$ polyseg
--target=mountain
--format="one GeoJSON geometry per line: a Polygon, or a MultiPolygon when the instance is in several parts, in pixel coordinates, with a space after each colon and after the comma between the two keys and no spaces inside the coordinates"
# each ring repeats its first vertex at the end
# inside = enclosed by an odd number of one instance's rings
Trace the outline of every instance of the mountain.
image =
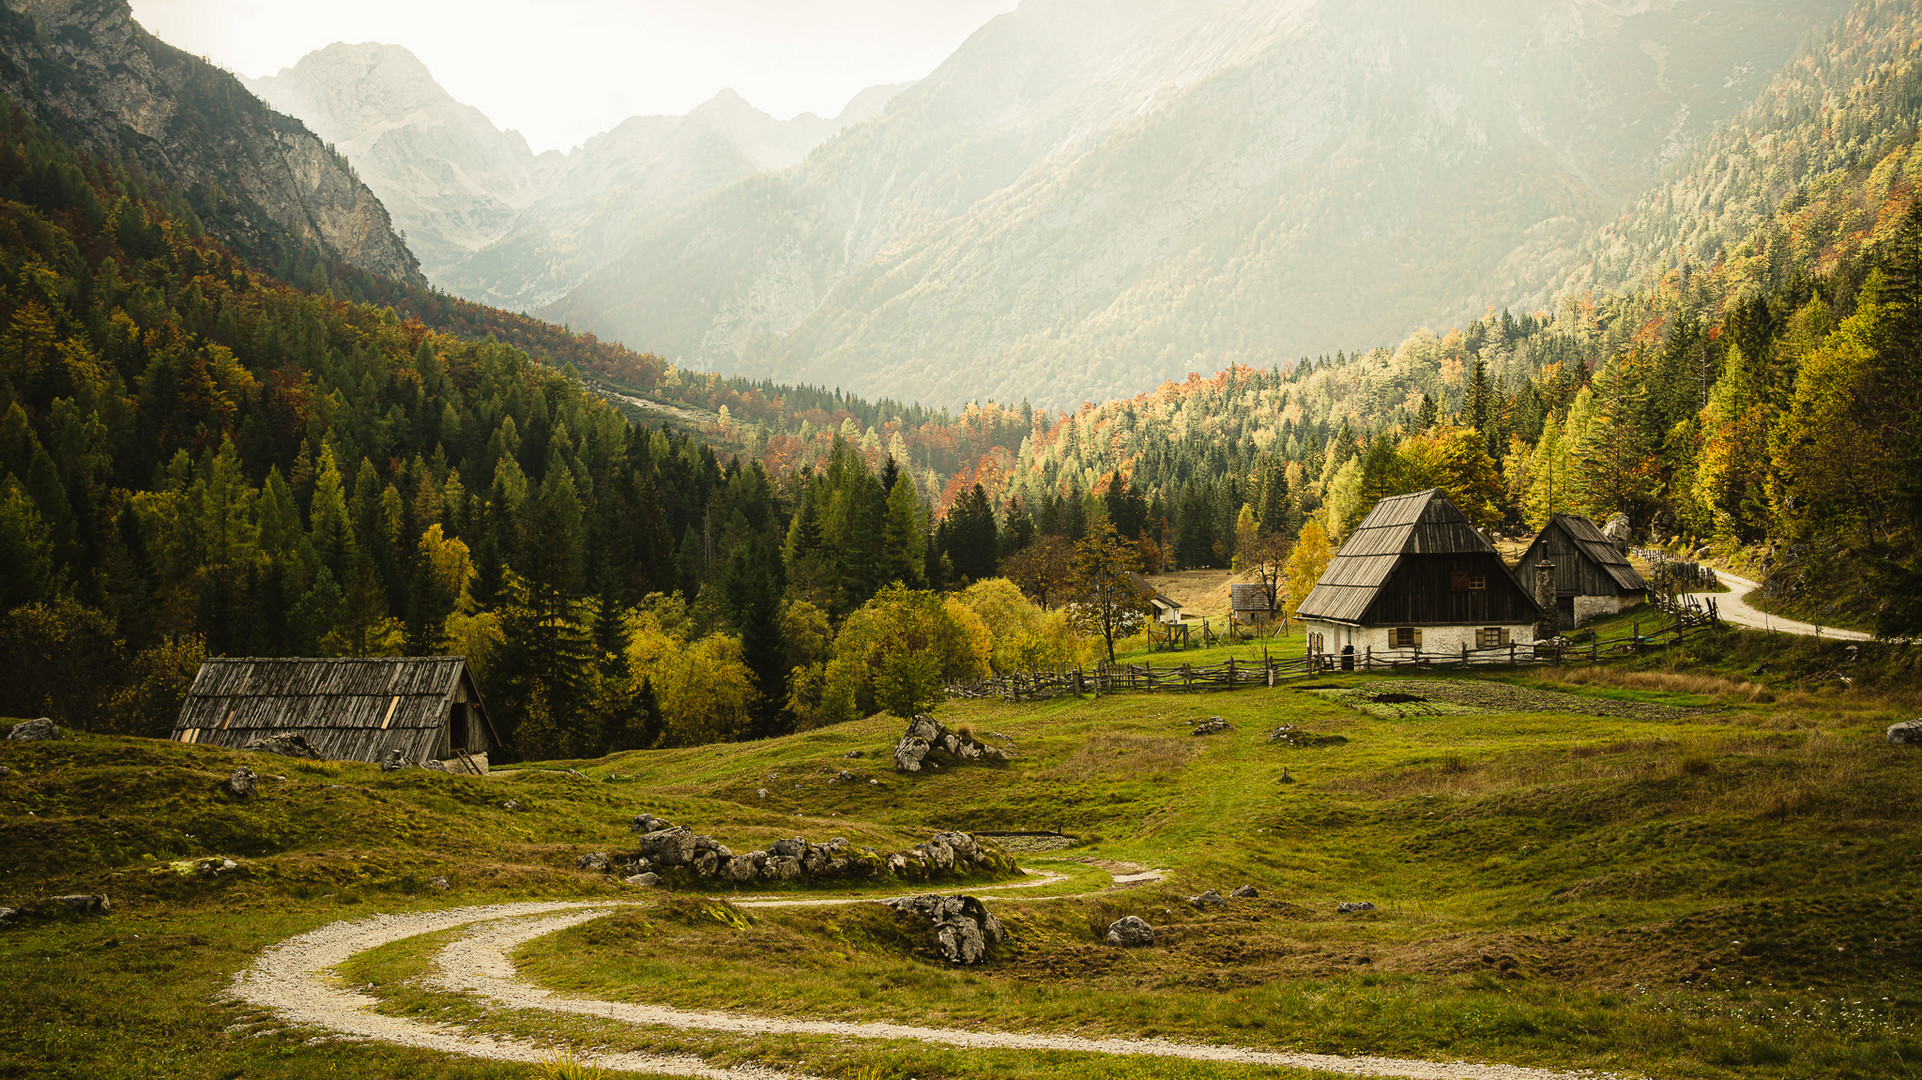
{"type": "Polygon", "coordinates": [[[261,266],[285,266],[305,248],[373,273],[419,281],[416,260],[392,229],[387,211],[350,168],[299,122],[267,109],[228,73],[160,41],[134,22],[126,0],[7,0],[0,10],[0,90],[63,138],[98,155],[135,162],[150,175],[186,191],[197,217],[261,266]]]}
{"type": "Polygon", "coordinates": [[[454,100],[412,53],[399,45],[334,43],[273,76],[246,81],[250,89],[274,107],[302,119],[343,153],[393,213],[435,284],[465,297],[519,309],[539,306],[563,295],[673,205],[767,170],[789,167],[843,126],[876,114],[898,87],[876,87],[857,95],[839,117],[827,120],[808,113],[783,122],[755,108],[729,89],[683,116],[635,116],[568,153],[533,153],[519,132],[498,130],[479,110],[454,100]]]}
{"type": "Polygon", "coordinates": [[[1532,296],[1565,273],[1586,230],[1612,218],[1669,162],[1749,101],[1806,32],[1839,14],[1841,0],[1693,0],[1405,3],[1400,0],[1220,0],[1172,6],[1128,0],[1031,0],[979,30],[931,76],[895,97],[882,117],[840,133],[797,169],[741,182],[658,224],[544,315],[698,365],[944,403],[979,397],[1060,405],[1132,392],[1169,377],[1397,338],[1415,326],[1476,318],[1485,308],[1532,296]]]}

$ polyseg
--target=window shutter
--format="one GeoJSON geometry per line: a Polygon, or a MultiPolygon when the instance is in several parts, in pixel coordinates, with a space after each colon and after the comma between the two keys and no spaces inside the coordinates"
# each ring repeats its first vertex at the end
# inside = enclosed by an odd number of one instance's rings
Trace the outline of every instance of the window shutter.
{"type": "Polygon", "coordinates": [[[1422,645],[1423,638],[1421,629],[1417,628],[1412,630],[1412,643],[1416,648],[1422,645]]]}
{"type": "Polygon", "coordinates": [[[1506,646],[1511,644],[1511,631],[1506,628],[1500,629],[1500,645],[1506,646]]]}

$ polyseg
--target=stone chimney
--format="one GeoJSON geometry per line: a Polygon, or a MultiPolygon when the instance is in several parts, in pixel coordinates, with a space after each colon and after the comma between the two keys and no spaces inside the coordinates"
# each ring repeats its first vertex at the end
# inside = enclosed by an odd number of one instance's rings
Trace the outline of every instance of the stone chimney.
{"type": "Polygon", "coordinates": [[[1537,564],[1534,586],[1534,597],[1541,609],[1540,621],[1536,623],[1534,634],[1537,641],[1544,641],[1557,636],[1559,632],[1557,606],[1557,594],[1555,576],[1555,563],[1545,560],[1537,564]]]}

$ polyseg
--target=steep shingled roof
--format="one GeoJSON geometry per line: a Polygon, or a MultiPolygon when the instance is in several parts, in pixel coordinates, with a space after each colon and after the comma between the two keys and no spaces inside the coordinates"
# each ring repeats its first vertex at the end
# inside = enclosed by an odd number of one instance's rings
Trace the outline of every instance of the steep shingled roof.
{"type": "Polygon", "coordinates": [[[1294,614],[1297,619],[1359,623],[1384,584],[1406,555],[1486,553],[1502,564],[1496,550],[1438,488],[1381,499],[1339,549],[1319,581],[1294,614]]]}
{"type": "MultiPolygon", "coordinates": [[[[1557,513],[1551,516],[1550,524],[1543,531],[1559,525],[1571,539],[1579,552],[1608,574],[1624,592],[1646,591],[1647,585],[1621,552],[1607,539],[1591,519],[1584,516],[1565,513],[1557,513]]],[[[1536,545],[1531,543],[1530,554],[1536,545]]]]}

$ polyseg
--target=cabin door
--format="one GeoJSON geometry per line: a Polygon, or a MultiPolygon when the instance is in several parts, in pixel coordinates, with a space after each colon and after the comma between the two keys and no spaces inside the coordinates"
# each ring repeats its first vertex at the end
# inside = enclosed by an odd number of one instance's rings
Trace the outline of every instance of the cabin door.
{"type": "Polygon", "coordinates": [[[1342,670],[1347,671],[1353,671],[1355,668],[1355,652],[1353,644],[1343,645],[1342,653],[1341,666],[1342,670]]]}
{"type": "Polygon", "coordinates": [[[1563,630],[1573,630],[1576,626],[1576,619],[1574,605],[1574,596],[1559,596],[1556,603],[1558,627],[1563,630]]]}

